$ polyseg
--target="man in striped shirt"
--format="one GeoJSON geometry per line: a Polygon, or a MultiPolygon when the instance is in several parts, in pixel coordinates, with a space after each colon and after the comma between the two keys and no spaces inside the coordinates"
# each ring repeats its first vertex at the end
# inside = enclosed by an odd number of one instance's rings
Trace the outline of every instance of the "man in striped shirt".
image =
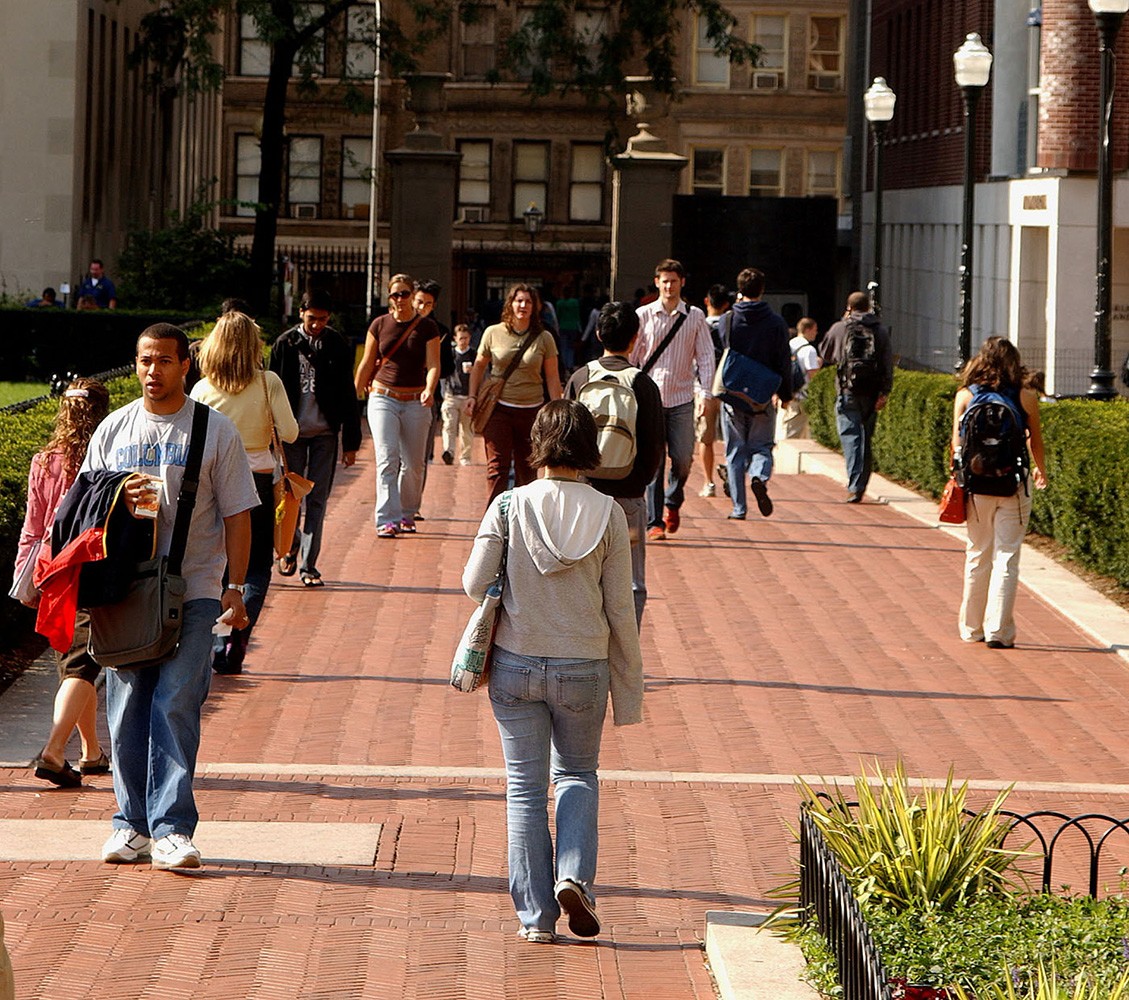
{"type": "Polygon", "coordinates": [[[669,476],[666,472],[666,455],[647,491],[648,539],[656,541],[676,532],[680,525],[680,510],[684,497],[684,486],[691,468],[694,444],[694,382],[696,376],[705,398],[710,398],[715,365],[714,348],[703,311],[682,301],[681,294],[686,278],[682,263],[666,258],[655,267],[654,283],[660,294],[656,300],[638,308],[640,330],[629,361],[650,375],[659,388],[662,402],[666,454],[669,458],[669,476]],[[677,325],[674,337],[667,338],[677,325]]]}

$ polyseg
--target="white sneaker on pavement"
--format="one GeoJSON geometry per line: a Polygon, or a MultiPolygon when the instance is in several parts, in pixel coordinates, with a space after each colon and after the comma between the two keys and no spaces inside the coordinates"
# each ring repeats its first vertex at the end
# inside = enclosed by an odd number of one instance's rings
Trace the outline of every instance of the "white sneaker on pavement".
{"type": "Polygon", "coordinates": [[[201,864],[200,852],[193,844],[190,838],[184,834],[172,833],[158,839],[154,842],[152,850],[152,865],[154,869],[200,868],[201,864]]]}
{"type": "Polygon", "coordinates": [[[102,860],[107,863],[121,864],[133,863],[150,854],[151,839],[130,828],[115,829],[102,847],[102,860]]]}
{"type": "Polygon", "coordinates": [[[705,498],[712,498],[716,497],[716,485],[712,482],[707,482],[701,489],[698,496],[705,498]]]}

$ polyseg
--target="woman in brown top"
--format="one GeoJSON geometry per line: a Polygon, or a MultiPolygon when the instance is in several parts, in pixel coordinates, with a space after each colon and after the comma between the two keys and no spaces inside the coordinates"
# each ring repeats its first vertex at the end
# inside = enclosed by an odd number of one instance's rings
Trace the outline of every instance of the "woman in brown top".
{"type": "Polygon", "coordinates": [[[551,400],[562,397],[556,345],[551,334],[542,328],[540,296],[530,284],[516,284],[510,289],[503,308],[501,323],[489,327],[484,331],[470,376],[468,410],[472,413],[477,391],[487,374],[501,378],[524,342],[521,361],[507,381],[483,433],[487,462],[488,504],[507,487],[512,462],[515,487],[527,484],[536,479],[536,472],[530,463],[531,444],[530,434],[534,420],[545,399],[545,387],[551,400]]]}
{"type": "Polygon", "coordinates": [[[376,521],[378,537],[394,538],[400,533],[415,533],[416,527],[413,515],[419,506],[428,436],[431,425],[431,406],[439,377],[440,355],[440,330],[431,318],[417,318],[412,304],[413,278],[398,273],[389,280],[389,312],[373,321],[367,333],[364,353],[355,377],[358,394],[369,393],[367,411],[376,457],[376,521]]]}

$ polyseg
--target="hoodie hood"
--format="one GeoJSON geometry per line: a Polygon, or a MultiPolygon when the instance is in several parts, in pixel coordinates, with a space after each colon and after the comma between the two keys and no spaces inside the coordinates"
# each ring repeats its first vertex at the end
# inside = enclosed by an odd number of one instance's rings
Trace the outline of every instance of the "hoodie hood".
{"type": "Polygon", "coordinates": [[[538,480],[514,491],[511,506],[510,528],[520,532],[527,550],[540,573],[548,575],[568,568],[589,555],[604,537],[614,500],[584,483],[559,480],[538,480]]]}
{"type": "Polygon", "coordinates": [[[757,300],[742,300],[734,304],[733,309],[742,313],[750,324],[755,323],[768,315],[774,313],[768,302],[759,299],[757,300]]]}
{"type": "Polygon", "coordinates": [[[861,322],[863,326],[870,327],[876,327],[880,325],[879,317],[872,311],[865,312],[867,313],[852,312],[851,316],[861,322]]]}

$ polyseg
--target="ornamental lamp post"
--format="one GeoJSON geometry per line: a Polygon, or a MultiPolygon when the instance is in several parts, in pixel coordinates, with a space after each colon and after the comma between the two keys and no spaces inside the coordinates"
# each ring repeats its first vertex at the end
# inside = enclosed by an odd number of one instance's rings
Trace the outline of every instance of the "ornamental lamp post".
{"type": "Polygon", "coordinates": [[[975,114],[980,97],[989,80],[993,56],[977,33],[970,33],[953,55],[956,84],[962,91],[964,110],[964,163],[963,212],[960,274],[960,334],[959,347],[961,368],[969,360],[971,349],[972,312],[974,193],[975,114]]]}
{"type": "Polygon", "coordinates": [[[1100,76],[1100,116],[1099,123],[1096,288],[1094,348],[1094,365],[1091,375],[1091,384],[1087,394],[1090,398],[1106,400],[1115,398],[1117,394],[1113,386],[1114,375],[1111,369],[1111,270],[1112,242],[1112,163],[1110,137],[1114,92],[1114,46],[1122,21],[1129,10],[1129,0],[1089,0],[1089,6],[1094,14],[1099,34],[1100,76]]]}
{"type": "Polygon", "coordinates": [[[528,208],[524,211],[523,216],[526,230],[530,238],[530,253],[534,250],[535,237],[540,230],[543,222],[544,216],[543,212],[539,209],[535,203],[531,202],[528,208]]]}
{"type": "Polygon", "coordinates": [[[871,127],[874,140],[874,204],[874,254],[872,279],[867,285],[871,295],[871,306],[876,315],[880,313],[879,294],[882,257],[882,153],[886,128],[893,115],[897,96],[882,77],[876,77],[863,96],[865,116],[871,127]]]}

